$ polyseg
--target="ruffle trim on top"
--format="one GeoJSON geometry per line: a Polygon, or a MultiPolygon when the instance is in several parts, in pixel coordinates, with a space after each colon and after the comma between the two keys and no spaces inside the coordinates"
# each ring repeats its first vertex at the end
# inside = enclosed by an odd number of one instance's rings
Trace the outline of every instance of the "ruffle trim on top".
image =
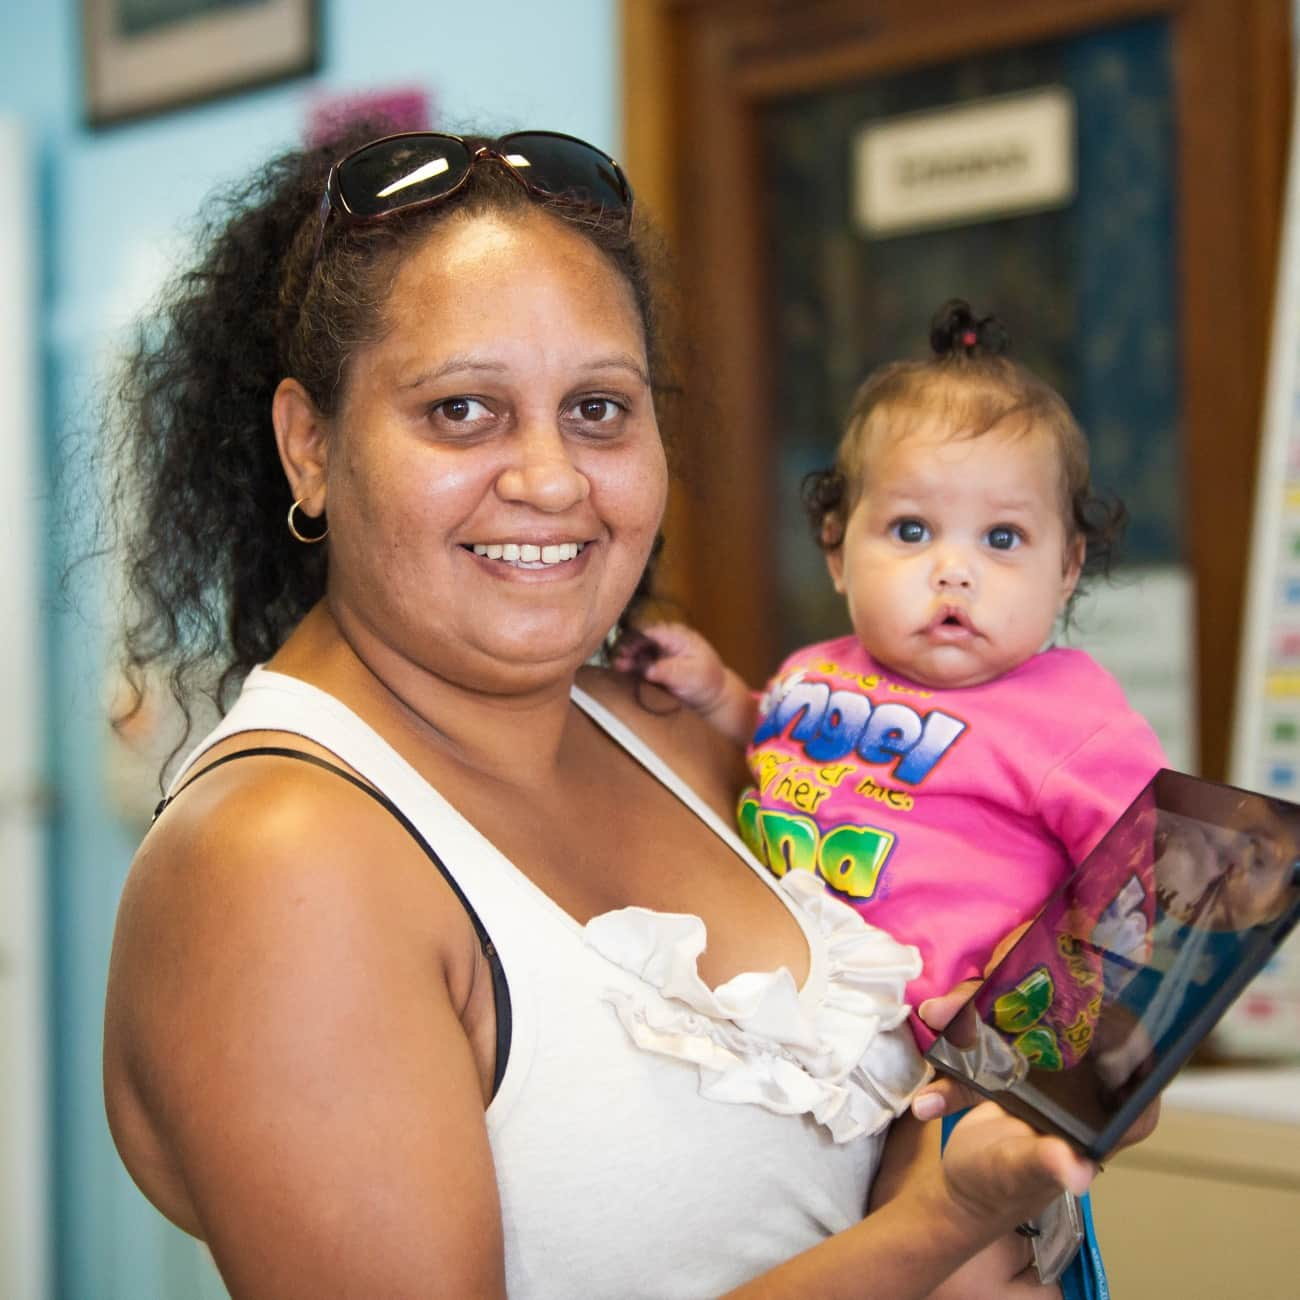
{"type": "Polygon", "coordinates": [[[587,944],[610,962],[643,980],[645,991],[605,991],[632,1040],[642,1049],[697,1065],[701,1095],[716,1101],[758,1104],[780,1114],[810,1113],[839,1144],[878,1131],[905,1108],[912,1094],[930,1076],[906,1023],[905,986],[921,972],[920,952],[866,923],[854,909],[830,895],[812,873],[792,869],[777,886],[820,933],[825,945],[826,979],[819,998],[804,1005],[789,969],[741,973],[711,991],[698,975],[698,959],[707,944],[705,925],[699,917],[630,907],[596,916],[583,928],[587,944]]]}

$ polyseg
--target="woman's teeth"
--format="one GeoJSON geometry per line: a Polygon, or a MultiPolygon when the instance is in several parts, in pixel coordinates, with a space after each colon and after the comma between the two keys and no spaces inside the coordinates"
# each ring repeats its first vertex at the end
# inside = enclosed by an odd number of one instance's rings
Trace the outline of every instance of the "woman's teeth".
{"type": "Polygon", "coordinates": [[[584,547],[585,543],[567,542],[558,544],[541,546],[523,543],[487,544],[473,544],[472,549],[474,554],[516,565],[539,568],[574,560],[584,547]]]}

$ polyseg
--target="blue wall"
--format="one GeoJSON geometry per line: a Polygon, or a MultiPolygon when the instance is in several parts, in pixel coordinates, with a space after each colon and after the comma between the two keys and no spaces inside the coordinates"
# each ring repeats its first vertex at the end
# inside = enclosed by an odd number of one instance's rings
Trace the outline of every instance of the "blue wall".
{"type": "Polygon", "coordinates": [[[101,698],[106,659],[102,574],[83,573],[73,604],[58,595],[58,575],[86,520],[68,511],[65,478],[82,462],[74,440],[93,429],[91,384],[112,354],[114,333],[141,303],[180,244],[185,225],[212,186],[299,137],[309,101],[320,92],[419,86],[431,95],[440,126],[539,126],[573,133],[614,149],[618,146],[616,0],[480,0],[468,5],[411,0],[322,0],[322,71],[312,83],[298,81],[96,132],[82,124],[78,4],[7,4],[0,48],[0,113],[15,113],[26,123],[33,143],[43,218],[40,332],[44,373],[45,467],[52,496],[45,625],[49,649],[49,780],[56,796],[49,877],[54,1101],[54,1270],[57,1295],[68,1300],[188,1300],[211,1292],[194,1245],[155,1214],[131,1184],[114,1153],[103,1117],[99,1065],[104,980],[116,900],[137,833],[118,821],[104,792],[105,736],[101,698]]]}

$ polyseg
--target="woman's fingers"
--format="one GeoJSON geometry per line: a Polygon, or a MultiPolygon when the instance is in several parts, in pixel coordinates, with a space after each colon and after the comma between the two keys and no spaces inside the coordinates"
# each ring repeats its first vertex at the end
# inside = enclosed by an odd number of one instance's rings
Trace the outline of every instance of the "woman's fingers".
{"type": "Polygon", "coordinates": [[[917,1092],[911,1103],[911,1111],[918,1120],[927,1121],[965,1110],[982,1103],[985,1099],[982,1095],[950,1078],[940,1076],[917,1092]]]}
{"type": "Polygon", "coordinates": [[[1117,1151],[1142,1141],[1151,1135],[1157,1126],[1160,1114],[1161,1102],[1158,1096],[1142,1113],[1116,1144],[1117,1151]]]}
{"type": "MultiPolygon", "coordinates": [[[[973,1046],[973,1026],[967,1031],[960,1022],[954,1023],[955,1018],[965,1009],[973,1019],[975,1007],[966,1005],[983,982],[981,978],[971,978],[960,983],[947,993],[925,1000],[916,1010],[923,1023],[936,1030],[947,1030],[947,1037],[959,1046],[973,1046]],[[969,1036],[970,1042],[959,1041],[969,1036]]],[[[1028,920],[1009,933],[998,943],[984,969],[985,976],[995,967],[1022,936],[1033,922],[1028,920]]]]}
{"type": "Polygon", "coordinates": [[[1078,1196],[1084,1195],[1098,1172],[1097,1165],[1079,1154],[1062,1139],[1054,1137],[1042,1137],[1033,1139],[1040,1144],[1038,1155],[1044,1169],[1061,1188],[1078,1196]]]}
{"type": "Polygon", "coordinates": [[[1020,939],[1033,923],[1032,918],[1010,932],[996,945],[990,958],[983,969],[986,976],[998,965],[1006,954],[1020,939]]]}
{"type": "Polygon", "coordinates": [[[990,1102],[982,1102],[956,1125],[943,1152],[943,1171],[953,1195],[971,1211],[990,1222],[1012,1225],[1035,1215],[1062,1189],[1083,1195],[1097,1172],[1095,1164],[1076,1153],[1063,1139],[1040,1135],[990,1102]]]}
{"type": "Polygon", "coordinates": [[[956,986],[946,994],[927,999],[918,1006],[917,1013],[925,1024],[936,1031],[944,1030],[968,1002],[973,993],[979,988],[981,981],[977,979],[970,979],[956,986]]]}

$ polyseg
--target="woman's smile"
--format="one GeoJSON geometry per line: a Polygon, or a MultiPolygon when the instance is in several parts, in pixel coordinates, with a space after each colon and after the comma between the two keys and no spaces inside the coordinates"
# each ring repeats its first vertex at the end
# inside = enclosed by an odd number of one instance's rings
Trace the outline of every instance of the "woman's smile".
{"type": "Polygon", "coordinates": [[[540,540],[476,543],[462,547],[477,557],[511,569],[528,571],[561,570],[571,573],[577,572],[576,562],[583,555],[588,543],[576,541],[551,542],[540,540]]]}

